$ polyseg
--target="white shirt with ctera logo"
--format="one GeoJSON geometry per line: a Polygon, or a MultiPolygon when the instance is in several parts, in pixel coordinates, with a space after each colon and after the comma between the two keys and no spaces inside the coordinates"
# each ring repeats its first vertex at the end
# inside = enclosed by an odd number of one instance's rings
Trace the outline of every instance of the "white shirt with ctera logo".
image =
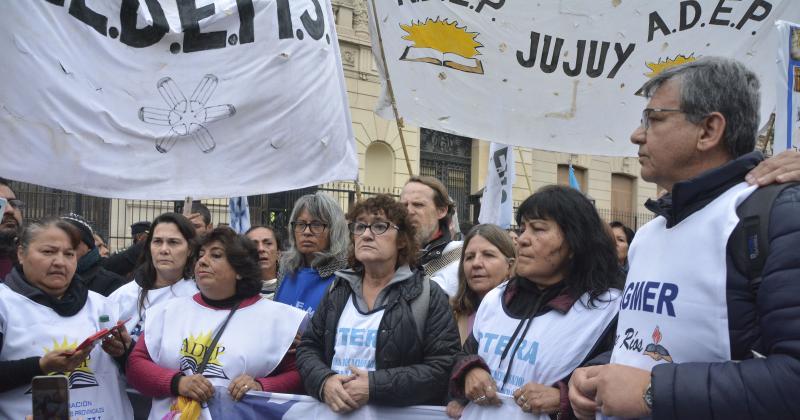
{"type": "MultiPolygon", "coordinates": [[[[507,286],[507,281],[489,292],[483,300],[476,314],[473,333],[479,345],[478,354],[488,364],[500,395],[509,396],[517,389],[530,382],[551,386],[569,375],[586,357],[616,315],[619,307],[620,290],[612,289],[600,296],[594,303],[594,308],[588,306],[588,295],[583,296],[575,302],[568,312],[564,313],[554,310],[534,318],[526,334],[522,336],[523,327],[515,341],[510,341],[521,320],[506,315],[502,302],[502,295],[507,286]],[[501,357],[509,345],[506,357],[501,357]],[[513,349],[519,344],[515,353],[513,349]]],[[[524,412],[510,400],[506,399],[501,407],[489,408],[471,404],[466,407],[462,419],[474,419],[496,420],[501,416],[504,420],[530,419],[532,414],[524,412]]],[[[540,419],[549,419],[548,415],[539,415],[540,419]]]]}
{"type": "Polygon", "coordinates": [[[331,368],[338,373],[346,375],[351,374],[350,366],[367,371],[374,371],[376,362],[376,344],[380,323],[384,314],[384,307],[378,308],[366,313],[359,312],[354,303],[355,298],[352,294],[340,317],[337,327],[336,340],[331,368]]]}

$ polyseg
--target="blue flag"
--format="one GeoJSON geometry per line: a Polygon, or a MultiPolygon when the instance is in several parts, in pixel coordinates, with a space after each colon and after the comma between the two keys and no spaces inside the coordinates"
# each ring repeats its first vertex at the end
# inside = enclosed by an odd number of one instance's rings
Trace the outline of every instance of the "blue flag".
{"type": "Polygon", "coordinates": [[[569,186],[573,188],[580,191],[581,189],[580,185],[575,175],[574,169],[571,163],[569,165],[569,186]]]}
{"type": "Polygon", "coordinates": [[[229,199],[230,227],[236,232],[241,235],[250,229],[250,218],[247,197],[235,197],[229,199]]]}

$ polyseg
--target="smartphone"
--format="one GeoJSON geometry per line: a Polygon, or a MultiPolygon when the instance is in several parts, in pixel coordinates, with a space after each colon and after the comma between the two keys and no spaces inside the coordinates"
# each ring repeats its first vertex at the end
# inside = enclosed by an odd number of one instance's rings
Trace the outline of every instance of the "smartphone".
{"type": "Polygon", "coordinates": [[[6,198],[0,197],[0,218],[1,218],[5,211],[6,205],[7,207],[8,202],[6,198]]]}
{"type": "Polygon", "coordinates": [[[66,376],[62,375],[50,375],[46,376],[37,376],[32,379],[32,411],[34,420],[69,420],[69,403],[68,380],[66,376]]]}

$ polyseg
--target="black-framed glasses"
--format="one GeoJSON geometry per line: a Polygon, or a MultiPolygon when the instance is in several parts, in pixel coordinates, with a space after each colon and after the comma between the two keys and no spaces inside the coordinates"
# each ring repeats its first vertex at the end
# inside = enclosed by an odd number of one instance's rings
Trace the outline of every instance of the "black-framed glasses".
{"type": "Polygon", "coordinates": [[[22,200],[18,199],[7,199],[7,203],[13,207],[18,210],[22,210],[25,208],[25,204],[22,200]]]}
{"type": "Polygon", "coordinates": [[[303,233],[307,228],[314,234],[319,234],[323,232],[327,228],[328,224],[316,221],[312,221],[311,223],[301,222],[291,222],[290,224],[292,228],[295,233],[303,233]]]}
{"type": "Polygon", "coordinates": [[[643,109],[640,121],[640,125],[646,132],[650,125],[650,117],[651,113],[656,112],[675,112],[684,113],[684,111],[679,109],[657,108],[647,108],[643,109]]]}
{"type": "Polygon", "coordinates": [[[388,222],[380,221],[371,224],[367,224],[358,222],[349,223],[348,227],[351,232],[355,235],[363,235],[368,227],[374,235],[380,235],[386,232],[389,228],[393,228],[399,230],[399,227],[395,225],[388,222]]]}

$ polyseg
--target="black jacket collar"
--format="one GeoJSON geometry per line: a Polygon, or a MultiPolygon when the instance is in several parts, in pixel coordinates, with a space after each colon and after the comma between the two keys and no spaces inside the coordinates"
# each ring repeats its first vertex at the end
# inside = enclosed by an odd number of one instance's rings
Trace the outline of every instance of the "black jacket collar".
{"type": "Polygon", "coordinates": [[[673,187],[672,193],[666,194],[658,200],[649,200],[644,204],[649,210],[659,216],[663,216],[667,222],[667,228],[673,227],[695,212],[701,209],[733,186],[744,181],[745,175],[763,160],[762,152],[755,151],[742,156],[723,165],[702,173],[694,178],[676,183],[673,187]]]}
{"type": "Polygon", "coordinates": [[[441,256],[445,248],[452,240],[449,229],[441,220],[438,227],[442,233],[438,238],[424,245],[419,254],[418,263],[421,266],[441,256]]]}

